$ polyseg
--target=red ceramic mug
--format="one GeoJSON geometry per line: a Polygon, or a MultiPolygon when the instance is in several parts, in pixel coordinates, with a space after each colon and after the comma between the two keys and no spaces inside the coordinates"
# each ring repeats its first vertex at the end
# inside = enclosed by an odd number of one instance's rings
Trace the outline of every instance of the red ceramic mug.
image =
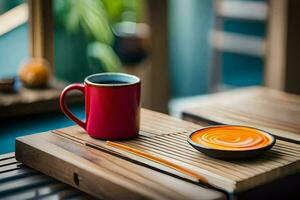
{"type": "Polygon", "coordinates": [[[112,140],[132,138],[138,135],[140,123],[140,91],[141,83],[139,78],[135,76],[121,73],[100,73],[98,74],[91,75],[85,78],[84,84],[75,83],[68,86],[62,91],[60,98],[60,106],[64,114],[84,129],[85,129],[90,136],[95,138],[112,140]],[[85,103],[86,121],[84,122],[80,120],[70,112],[65,103],[65,95],[71,90],[79,90],[85,95],[85,103]]]}

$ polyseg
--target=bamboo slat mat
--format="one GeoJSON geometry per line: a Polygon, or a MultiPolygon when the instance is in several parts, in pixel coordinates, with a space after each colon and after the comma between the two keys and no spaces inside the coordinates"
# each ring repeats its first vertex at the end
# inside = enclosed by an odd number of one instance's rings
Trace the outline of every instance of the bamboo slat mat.
{"type": "MultiPolygon", "coordinates": [[[[280,140],[278,140],[272,149],[260,157],[253,159],[234,161],[225,161],[208,157],[192,148],[186,141],[189,133],[202,127],[201,126],[170,117],[166,115],[146,110],[142,110],[141,132],[139,137],[135,139],[118,142],[152,154],[187,168],[202,175],[207,179],[209,183],[217,188],[230,192],[241,192],[286,176],[292,174],[300,172],[300,145],[280,140]]],[[[106,145],[104,141],[94,139],[88,136],[81,128],[76,126],[52,131],[55,133],[68,138],[90,146],[96,146],[108,148],[121,153],[126,153],[122,151],[106,145]]],[[[156,168],[158,167],[164,171],[178,175],[175,171],[130,154],[128,152],[127,156],[133,159],[144,162],[156,168]]],[[[186,178],[184,175],[180,175],[186,178]]]]}
{"type": "Polygon", "coordinates": [[[260,87],[251,87],[244,89],[240,89],[222,93],[213,94],[193,102],[193,106],[183,110],[183,119],[190,120],[199,123],[202,121],[208,121],[208,124],[212,123],[244,125],[252,126],[266,130],[279,137],[296,141],[300,143],[300,96],[289,94],[266,88],[260,87]]]}

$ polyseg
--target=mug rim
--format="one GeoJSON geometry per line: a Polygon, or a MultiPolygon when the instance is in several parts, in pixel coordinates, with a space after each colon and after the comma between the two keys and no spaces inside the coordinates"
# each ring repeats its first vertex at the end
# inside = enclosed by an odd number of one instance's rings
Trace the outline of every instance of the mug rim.
{"type": "Polygon", "coordinates": [[[90,85],[105,87],[124,86],[127,86],[134,85],[141,82],[140,78],[136,76],[124,73],[114,72],[106,72],[102,73],[98,73],[87,76],[84,80],[85,83],[89,85],[90,85]],[[98,76],[105,76],[109,75],[116,75],[131,78],[136,79],[132,82],[127,83],[109,84],[95,83],[89,80],[91,78],[98,76]]]}

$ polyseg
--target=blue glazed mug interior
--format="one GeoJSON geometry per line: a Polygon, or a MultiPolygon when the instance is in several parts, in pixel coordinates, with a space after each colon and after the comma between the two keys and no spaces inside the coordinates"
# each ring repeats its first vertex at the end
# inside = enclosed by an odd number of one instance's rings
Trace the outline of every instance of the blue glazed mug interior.
{"type": "Polygon", "coordinates": [[[92,85],[103,86],[122,86],[135,84],[141,81],[140,80],[138,77],[131,75],[123,73],[98,73],[100,74],[95,74],[88,76],[85,80],[85,82],[92,85]]]}

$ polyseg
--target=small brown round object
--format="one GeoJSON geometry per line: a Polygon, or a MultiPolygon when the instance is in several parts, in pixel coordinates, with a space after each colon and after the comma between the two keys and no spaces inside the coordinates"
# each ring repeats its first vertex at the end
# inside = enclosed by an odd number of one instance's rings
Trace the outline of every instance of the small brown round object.
{"type": "Polygon", "coordinates": [[[48,62],[42,59],[40,59],[34,58],[36,59],[31,59],[27,62],[21,66],[19,73],[19,77],[24,86],[34,88],[39,88],[47,86],[51,76],[51,73],[48,62]]]}

